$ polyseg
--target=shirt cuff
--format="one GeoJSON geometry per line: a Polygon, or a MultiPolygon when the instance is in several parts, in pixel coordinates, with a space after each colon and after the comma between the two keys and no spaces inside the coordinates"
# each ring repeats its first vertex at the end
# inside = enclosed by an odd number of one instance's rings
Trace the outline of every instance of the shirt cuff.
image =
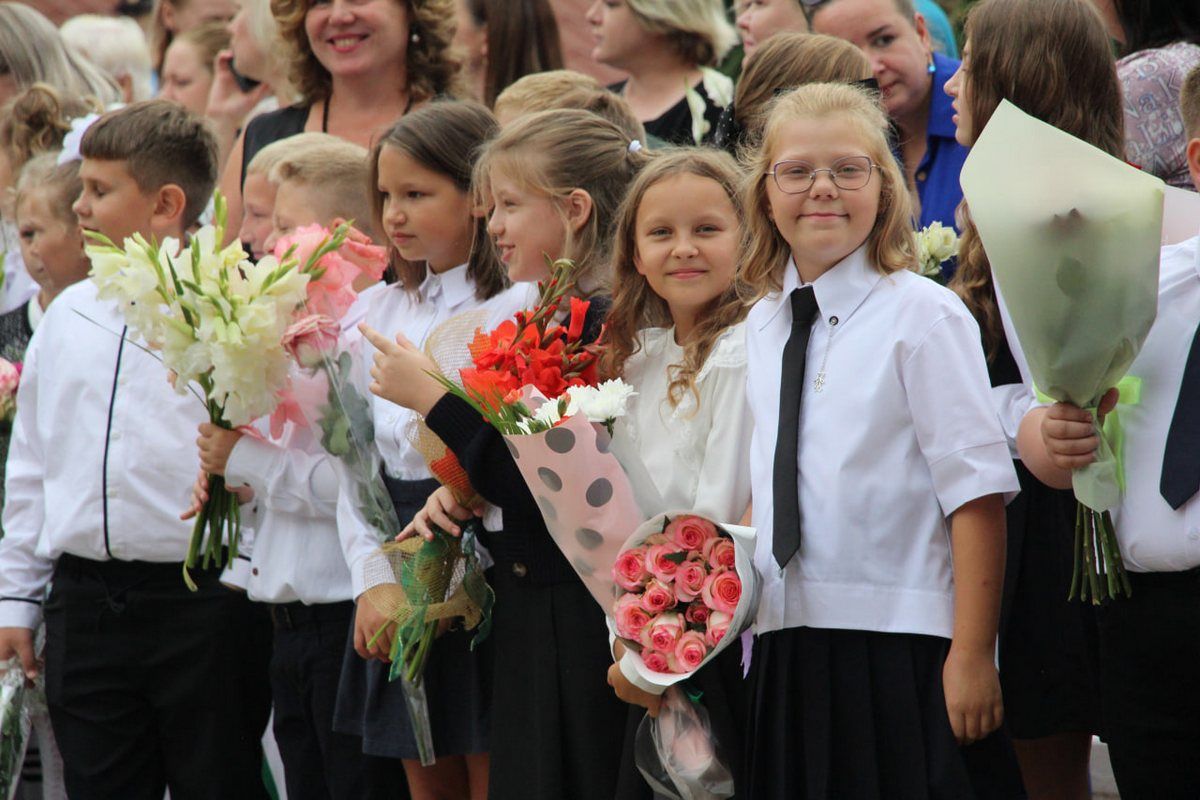
{"type": "Polygon", "coordinates": [[[252,566],[250,558],[240,554],[234,561],[225,568],[220,578],[220,582],[232,590],[246,591],[252,574],[252,566]]]}
{"type": "Polygon", "coordinates": [[[1020,486],[1006,442],[995,442],[966,448],[938,460],[930,465],[935,491],[944,513],[947,517],[967,502],[993,494],[1002,494],[1006,505],[1019,493],[1020,486]]]}
{"type": "Polygon", "coordinates": [[[377,550],[360,559],[350,568],[353,597],[357,600],[363,593],[376,586],[389,583],[396,583],[395,574],[387,557],[381,551],[377,550]]]}
{"type": "Polygon", "coordinates": [[[42,602],[11,598],[0,599],[0,627],[18,627],[36,629],[42,621],[42,602]]]}
{"type": "Polygon", "coordinates": [[[256,488],[261,487],[266,477],[272,468],[280,450],[277,446],[248,435],[243,435],[235,444],[227,460],[225,471],[225,478],[228,485],[235,486],[247,485],[256,488]]]}

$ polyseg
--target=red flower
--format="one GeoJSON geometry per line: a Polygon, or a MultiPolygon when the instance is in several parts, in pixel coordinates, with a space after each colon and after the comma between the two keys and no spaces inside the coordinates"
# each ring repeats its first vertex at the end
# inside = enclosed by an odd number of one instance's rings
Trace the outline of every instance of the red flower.
{"type": "Polygon", "coordinates": [[[589,301],[580,299],[575,297],[570,297],[570,306],[571,309],[568,336],[571,341],[577,341],[582,336],[585,322],[586,314],[590,305],[589,301]]]}

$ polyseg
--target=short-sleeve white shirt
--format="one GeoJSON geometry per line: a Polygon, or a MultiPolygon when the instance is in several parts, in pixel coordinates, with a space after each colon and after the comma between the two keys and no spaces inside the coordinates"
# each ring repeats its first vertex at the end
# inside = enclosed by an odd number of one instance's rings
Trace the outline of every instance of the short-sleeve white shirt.
{"type": "Polygon", "coordinates": [[[747,320],[748,398],[754,424],[751,452],[753,523],[759,533],[755,562],[765,580],[756,629],[761,632],[802,626],[926,634],[950,638],[953,626],[953,582],[948,517],[964,503],[991,494],[1014,494],[1019,488],[1004,434],[994,410],[978,326],[960,300],[938,284],[908,271],[883,276],[869,263],[864,246],[813,282],[819,310],[809,341],[801,411],[797,469],[802,533],[801,549],[781,574],[773,555],[773,465],[778,416],[782,351],[791,331],[790,292],[801,284],[793,264],[788,264],[781,290],[756,303],[747,320]],[[821,392],[813,384],[820,371],[825,373],[821,392]]]}

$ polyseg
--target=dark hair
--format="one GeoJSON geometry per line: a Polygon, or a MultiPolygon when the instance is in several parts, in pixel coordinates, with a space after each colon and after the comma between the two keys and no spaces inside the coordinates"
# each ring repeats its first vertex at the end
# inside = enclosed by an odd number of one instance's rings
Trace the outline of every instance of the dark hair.
{"type": "Polygon", "coordinates": [[[548,0],[472,0],[467,4],[472,16],[478,24],[487,26],[487,54],[483,90],[483,100],[490,108],[500,92],[525,75],[563,68],[563,62],[558,26],[548,0]]]}
{"type": "MultiPolygon", "coordinates": [[[[455,17],[452,0],[392,0],[405,6],[411,33],[417,38],[406,45],[406,77],[409,96],[415,104],[441,95],[461,95],[460,64],[451,51],[455,17]]],[[[306,16],[315,0],[270,0],[271,9],[278,25],[279,34],[286,47],[290,81],[307,103],[328,99],[331,89],[331,75],[317,59],[312,50],[305,27],[306,16]]]]}
{"type": "MultiPolygon", "coordinates": [[[[1097,12],[1084,0],[983,0],[972,8],[965,23],[965,38],[970,48],[968,68],[963,76],[968,85],[967,100],[971,125],[976,136],[981,132],[1002,100],[1007,100],[1037,118],[1120,159],[1124,159],[1124,119],[1121,92],[1107,33],[1097,12]]],[[[965,202],[959,207],[961,236],[958,269],[949,286],[958,293],[978,321],[989,358],[994,357],[1003,337],[989,262],[965,202]]]]}
{"type": "Polygon", "coordinates": [[[217,177],[217,146],[215,138],[201,117],[188,111],[176,103],[164,100],[149,100],[130,105],[104,115],[89,128],[81,140],[80,151],[84,158],[124,162],[129,173],[143,194],[155,192],[166,185],[177,185],[186,197],[182,227],[187,228],[196,222],[210,200],[217,177]]]}
{"type": "Polygon", "coordinates": [[[1125,37],[1122,53],[1129,54],[1182,41],[1200,44],[1200,3],[1195,0],[1113,0],[1113,5],[1125,37]]]}
{"type": "MultiPolygon", "coordinates": [[[[471,195],[473,170],[483,148],[500,130],[495,118],[487,108],[473,101],[442,100],[434,102],[403,117],[388,130],[373,147],[370,160],[370,190],[375,221],[382,232],[383,198],[378,189],[379,173],[379,156],[384,146],[397,148],[429,169],[450,178],[460,191],[471,195]]],[[[507,272],[489,241],[486,216],[480,215],[476,222],[468,264],[468,274],[475,284],[477,297],[482,300],[492,297],[508,285],[507,272]]],[[[401,283],[409,291],[416,290],[427,270],[423,264],[408,262],[397,258],[394,265],[401,283]]]]}

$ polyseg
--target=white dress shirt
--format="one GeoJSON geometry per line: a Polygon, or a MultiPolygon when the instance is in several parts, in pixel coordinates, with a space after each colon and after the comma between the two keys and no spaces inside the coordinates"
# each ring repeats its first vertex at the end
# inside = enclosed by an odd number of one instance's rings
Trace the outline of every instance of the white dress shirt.
{"type": "MultiPolygon", "coordinates": [[[[474,283],[467,274],[467,265],[461,265],[439,274],[429,273],[414,293],[407,291],[399,284],[392,285],[374,299],[366,315],[366,323],[390,339],[401,332],[418,348],[422,347],[436,326],[453,316],[476,309],[486,310],[478,325],[491,329],[520,310],[530,306],[534,298],[530,285],[518,284],[485,301],[477,300],[474,283]]],[[[359,381],[372,409],[375,443],[388,476],[405,481],[429,479],[431,475],[422,456],[409,443],[409,431],[418,418],[415,412],[367,392],[370,378],[360,377],[359,381]]],[[[367,589],[364,567],[368,558],[377,551],[380,543],[377,535],[362,516],[350,492],[342,491],[338,499],[337,524],[346,561],[349,565],[354,598],[367,589]]],[[[364,340],[356,366],[362,375],[370,369],[375,350],[364,340]]]]}
{"type": "MultiPolygon", "coordinates": [[[[319,429],[288,423],[279,441],[245,435],[233,447],[226,466],[226,478],[230,485],[249,485],[255,493],[237,561],[222,579],[229,584],[244,586],[253,601],[275,603],[302,602],[308,604],[333,603],[353,599],[350,575],[337,533],[336,513],[339,485],[334,458],[321,446],[319,429]]],[[[362,291],[340,321],[343,347],[353,346],[362,339],[356,325],[362,322],[373,298],[387,290],[385,284],[377,284],[362,291]]],[[[261,419],[256,426],[265,434],[269,425],[261,419]]]]}
{"type": "Polygon", "coordinates": [[[801,626],[926,634],[950,638],[953,625],[953,582],[948,517],[966,502],[991,494],[1017,492],[1018,484],[1004,436],[993,408],[978,326],[955,294],[910,271],[883,276],[868,262],[864,246],[812,283],[819,309],[809,340],[801,411],[797,471],[802,531],[800,551],[781,573],[772,553],[773,510],[772,491],[782,352],[791,330],[790,292],[801,284],[794,264],[787,265],[782,290],[756,303],[747,320],[748,393],[755,426],[752,439],[753,523],[759,535],[755,561],[765,581],[757,623],[758,633],[801,626]],[[816,392],[813,382],[824,371],[824,388],[816,392]]]}
{"type": "Polygon", "coordinates": [[[1124,471],[1126,486],[1121,503],[1112,515],[1125,566],[1133,572],[1165,572],[1186,570],[1200,565],[1200,499],[1194,497],[1178,510],[1172,510],[1159,492],[1164,450],[1193,337],[1200,322],[1200,237],[1162,248],[1157,317],[1138,355],[1127,373],[1143,380],[1140,404],[1119,406],[1118,412],[1125,431],[1124,471]]]}
{"type": "Polygon", "coordinates": [[[615,425],[615,437],[626,437],[634,445],[667,508],[692,509],[719,522],[738,524],[750,502],[749,446],[752,425],[745,392],[746,370],[745,326],[743,322],[722,333],[695,379],[700,404],[689,390],[684,392],[675,408],[668,401],[669,366],[683,363],[684,349],[675,341],[674,328],[652,328],[641,331],[642,349],[626,361],[624,378],[638,393],[629,400],[626,416],[615,425]]]}
{"type": "Polygon", "coordinates": [[[202,402],[192,393],[178,394],[168,385],[166,369],[156,358],[122,336],[124,325],[115,304],[97,300],[95,284],[86,280],[63,291],[49,307],[28,348],[19,390],[7,471],[3,537],[0,541],[0,626],[36,627],[40,619],[40,602],[58,556],[67,553],[94,560],[184,561],[193,524],[179,520],[179,512],[188,506],[198,466],[194,443],[197,426],[209,418],[202,402]]]}

